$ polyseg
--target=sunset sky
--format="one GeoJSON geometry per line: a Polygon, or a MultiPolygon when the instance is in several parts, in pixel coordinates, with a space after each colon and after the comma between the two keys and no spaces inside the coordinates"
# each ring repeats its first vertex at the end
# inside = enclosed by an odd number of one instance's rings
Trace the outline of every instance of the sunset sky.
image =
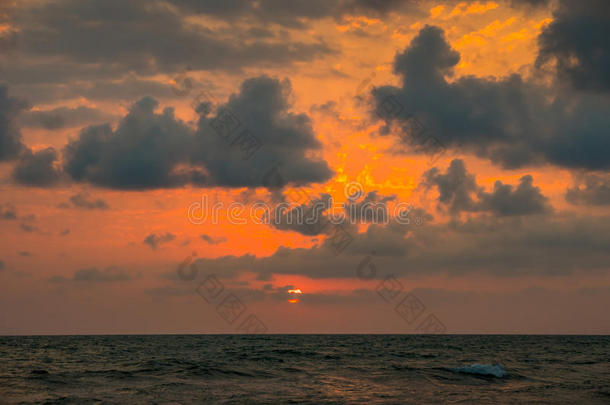
{"type": "Polygon", "coordinates": [[[600,0],[399,1],[347,0],[209,0],[0,0],[0,334],[230,333],[249,332],[253,321],[267,333],[610,333],[610,3],[600,0]],[[289,213],[265,222],[264,207],[310,208],[320,203],[323,220],[344,213],[345,221],[324,226],[289,223],[289,213]],[[348,209],[369,203],[386,208],[375,221],[348,209]]]}

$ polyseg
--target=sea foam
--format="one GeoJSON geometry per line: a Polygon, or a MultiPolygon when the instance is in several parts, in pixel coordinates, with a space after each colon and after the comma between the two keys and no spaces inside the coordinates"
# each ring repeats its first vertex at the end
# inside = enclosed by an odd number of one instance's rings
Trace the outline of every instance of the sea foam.
{"type": "Polygon", "coordinates": [[[479,375],[488,376],[492,376],[500,378],[507,376],[508,374],[504,368],[501,364],[496,364],[492,365],[486,364],[472,364],[471,366],[467,366],[456,368],[451,369],[452,371],[460,373],[472,374],[479,375]]]}

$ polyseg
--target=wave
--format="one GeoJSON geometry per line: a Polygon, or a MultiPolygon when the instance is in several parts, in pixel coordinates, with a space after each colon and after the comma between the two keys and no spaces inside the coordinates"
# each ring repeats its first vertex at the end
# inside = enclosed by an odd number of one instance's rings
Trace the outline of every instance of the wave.
{"type": "Polygon", "coordinates": [[[460,373],[477,375],[486,376],[491,376],[501,378],[508,376],[508,374],[504,368],[501,364],[495,364],[491,365],[487,364],[478,364],[476,363],[471,365],[457,368],[451,368],[450,370],[454,372],[460,373]]]}

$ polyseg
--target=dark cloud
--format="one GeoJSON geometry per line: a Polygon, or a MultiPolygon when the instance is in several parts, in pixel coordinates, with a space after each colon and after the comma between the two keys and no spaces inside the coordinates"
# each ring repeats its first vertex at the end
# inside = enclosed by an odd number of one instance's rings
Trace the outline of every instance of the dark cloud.
{"type": "MultiPolygon", "coordinates": [[[[269,207],[265,204],[266,210],[261,210],[261,223],[268,223],[273,227],[280,230],[296,232],[306,236],[327,235],[335,231],[336,226],[340,225],[346,229],[350,229],[355,225],[366,223],[387,223],[390,219],[388,212],[387,202],[394,200],[395,196],[381,196],[375,190],[364,195],[353,195],[343,204],[334,203],[331,194],[323,194],[310,200],[308,195],[302,195],[308,200],[301,204],[297,204],[283,200],[269,207]]],[[[303,197],[299,193],[297,197],[303,197]]]]}
{"type": "Polygon", "coordinates": [[[348,198],[344,206],[347,217],[352,223],[356,222],[357,223],[386,223],[389,219],[387,205],[388,202],[395,200],[396,196],[385,196],[379,195],[377,191],[368,192],[362,199],[348,198]]]}
{"type": "Polygon", "coordinates": [[[313,131],[311,119],[308,115],[290,112],[292,93],[291,83],[286,79],[282,81],[265,76],[245,80],[241,85],[239,93],[231,95],[227,103],[218,107],[216,115],[208,117],[207,110],[210,106],[202,103],[198,130],[194,150],[194,161],[203,163],[212,176],[215,185],[234,187],[255,187],[266,186],[268,172],[280,164],[283,182],[299,185],[315,182],[322,182],[332,178],[332,172],[325,161],[307,156],[307,152],[319,150],[321,146],[313,131]],[[259,147],[251,156],[246,155],[244,145],[241,141],[247,139],[256,142],[259,147]],[[227,122],[228,118],[238,124],[219,127],[222,122],[227,122]]]}
{"type": "Polygon", "coordinates": [[[438,202],[446,206],[451,214],[458,214],[462,212],[489,212],[499,216],[512,216],[548,213],[552,211],[548,198],[542,195],[539,188],[533,186],[533,177],[527,174],[521,178],[518,187],[504,184],[500,181],[495,181],[493,192],[487,192],[477,185],[474,175],[468,173],[463,161],[455,158],[451,163],[444,175],[436,167],[424,173],[423,185],[427,187],[435,186],[439,192],[438,202]]]}
{"type": "Polygon", "coordinates": [[[89,268],[77,270],[72,277],[69,279],[62,276],[54,276],[49,280],[53,282],[75,282],[98,283],[128,281],[132,278],[127,273],[120,269],[115,267],[109,267],[103,270],[93,267],[94,268],[89,268]]]}
{"type": "Polygon", "coordinates": [[[216,238],[206,234],[201,234],[200,236],[206,243],[211,244],[219,244],[227,241],[227,239],[223,237],[216,237],[216,238]]]}
{"type": "Polygon", "coordinates": [[[416,13],[419,0],[344,0],[339,2],[339,4],[335,15],[361,15],[370,16],[368,15],[380,16],[395,11],[410,12],[409,14],[416,13]]]}
{"type": "MultiPolygon", "coordinates": [[[[51,65],[41,65],[24,67],[16,65],[7,66],[3,73],[7,80],[14,85],[14,92],[37,104],[56,103],[63,100],[70,101],[79,98],[122,103],[126,106],[135,100],[148,96],[159,98],[165,98],[175,95],[167,84],[159,81],[136,77],[134,74],[125,75],[120,71],[106,71],[102,73],[92,72],[92,68],[88,65],[81,65],[77,63],[68,63],[64,61],[58,61],[51,65]],[[75,77],[87,81],[74,84],[75,77]],[[41,80],[32,80],[32,76],[41,80]]],[[[81,118],[67,113],[66,122],[81,127],[81,118]]],[[[115,116],[107,115],[104,121],[100,121],[97,117],[87,124],[92,124],[109,121],[115,122],[119,119],[115,116]]],[[[38,125],[35,121],[31,123],[27,117],[26,125],[38,125]]],[[[207,83],[205,87],[211,87],[207,83]]]]}
{"type": "Polygon", "coordinates": [[[226,104],[219,106],[215,115],[208,118],[211,105],[204,103],[199,106],[200,117],[198,130],[194,131],[184,123],[176,119],[171,108],[167,108],[160,114],[154,113],[158,103],[153,98],[145,98],[134,104],[115,130],[108,125],[86,127],[81,131],[78,138],[70,142],[64,149],[64,169],[74,180],[117,189],[147,189],[177,187],[190,183],[200,185],[238,187],[265,187],[265,175],[273,165],[282,162],[283,175],[287,183],[302,184],[325,181],[331,177],[332,173],[326,162],[307,156],[308,152],[321,148],[313,132],[310,118],[305,114],[290,113],[291,86],[289,82],[263,76],[244,81],[238,94],[232,95],[226,104]],[[246,158],[244,140],[257,142],[255,154],[246,158]],[[238,126],[226,125],[227,117],[238,126]],[[235,131],[230,134],[227,128],[235,131]]]}
{"type": "Polygon", "coordinates": [[[143,241],[143,243],[149,245],[151,249],[156,250],[159,245],[173,241],[176,236],[168,232],[167,233],[158,235],[156,234],[151,234],[146,237],[143,241]]]}
{"type": "Polygon", "coordinates": [[[208,15],[232,21],[246,17],[250,19],[292,27],[304,28],[306,19],[316,19],[328,17],[337,6],[338,0],[312,0],[308,1],[300,0],[289,2],[278,0],[264,0],[257,2],[249,0],[232,0],[220,2],[215,1],[179,0],[172,0],[172,2],[180,7],[185,11],[208,15]]]}
{"type": "Polygon", "coordinates": [[[38,128],[42,128],[50,130],[55,130],[64,128],[77,127],[87,125],[98,124],[110,121],[116,118],[97,109],[84,106],[80,106],[75,108],[60,107],[50,110],[43,110],[29,111],[23,114],[19,121],[22,127],[38,128]]]}
{"type": "Polygon", "coordinates": [[[568,188],[565,196],[567,201],[573,204],[604,205],[610,205],[610,176],[604,175],[589,174],[580,179],[572,188],[568,188]]]}
{"type": "Polygon", "coordinates": [[[366,232],[360,233],[352,230],[353,243],[339,256],[331,248],[331,237],[326,238],[321,245],[310,248],[293,248],[281,247],[269,257],[241,256],[230,256],[214,259],[198,259],[195,263],[201,274],[216,274],[220,277],[234,277],[237,273],[249,271],[259,274],[261,279],[268,279],[274,274],[302,275],[314,278],[358,278],[359,265],[369,265],[364,261],[368,256],[373,263],[375,278],[380,278],[392,274],[399,276],[426,274],[441,274],[456,275],[470,273],[480,273],[505,276],[572,274],[577,271],[602,272],[606,270],[610,255],[607,247],[610,243],[610,219],[606,217],[563,216],[559,217],[532,216],[526,221],[513,217],[494,218],[490,217],[477,218],[464,222],[452,222],[445,224],[427,224],[423,226],[371,225],[366,232]]]}
{"type": "Polygon", "coordinates": [[[27,186],[40,187],[47,187],[52,186],[58,183],[60,179],[60,174],[59,170],[55,168],[55,163],[58,159],[58,155],[54,148],[49,148],[34,152],[27,150],[23,152],[13,169],[12,176],[13,180],[19,184],[27,186]]]}
{"type": "Polygon", "coordinates": [[[484,211],[489,211],[501,216],[526,215],[548,213],[551,209],[548,198],[541,194],[540,188],[533,186],[533,179],[531,175],[526,175],[521,178],[518,186],[513,190],[513,186],[505,184],[499,181],[495,181],[493,192],[489,193],[482,191],[478,194],[480,201],[480,209],[484,211]]]}
{"type": "Polygon", "coordinates": [[[4,261],[0,260],[0,271],[4,270],[5,269],[5,265],[4,261]]]}
{"type": "MultiPolygon", "coordinates": [[[[195,69],[219,69],[238,70],[248,66],[274,65],[310,60],[320,55],[330,54],[331,50],[321,40],[305,43],[284,38],[280,41],[262,41],[253,37],[246,41],[233,40],[241,28],[235,26],[213,29],[201,24],[194,24],[186,20],[193,15],[182,7],[172,7],[171,2],[156,0],[133,0],[128,3],[118,0],[95,0],[84,2],[77,0],[68,0],[60,2],[31,3],[17,9],[14,18],[15,23],[19,28],[19,48],[21,53],[43,57],[60,58],[87,64],[98,64],[98,70],[120,66],[124,72],[135,71],[145,74],[153,74],[160,71],[174,72],[189,64],[195,69]]],[[[220,16],[225,10],[229,16],[241,11],[240,5],[209,5],[210,11],[220,16]]],[[[191,9],[206,7],[191,4],[191,9]]]]}
{"type": "Polygon", "coordinates": [[[423,182],[426,187],[436,186],[439,193],[438,201],[449,208],[449,210],[452,214],[456,214],[462,211],[470,211],[474,210],[475,203],[472,196],[478,189],[474,175],[468,173],[463,160],[456,159],[452,161],[445,174],[443,174],[435,167],[423,174],[424,179],[423,182]]]}
{"type": "Polygon", "coordinates": [[[185,124],[174,118],[173,109],[167,108],[160,115],[153,112],[158,104],[154,99],[144,98],[133,105],[128,114],[121,121],[114,132],[109,125],[93,126],[82,129],[78,138],[68,143],[64,150],[64,170],[77,182],[89,182],[103,187],[122,189],[148,189],[180,186],[196,178],[199,174],[186,170],[178,170],[179,163],[187,162],[192,132],[185,124]]]}
{"type": "Polygon", "coordinates": [[[78,193],[70,197],[69,200],[73,207],[91,210],[96,209],[105,210],[109,208],[108,204],[102,199],[97,199],[93,198],[87,193],[78,193]]]}
{"type": "Polygon", "coordinates": [[[23,257],[30,257],[33,255],[28,251],[19,251],[18,254],[23,257]]]}
{"type": "Polygon", "coordinates": [[[550,61],[556,62],[557,77],[560,82],[567,82],[577,89],[610,92],[610,40],[610,2],[603,0],[588,0],[575,2],[567,0],[560,0],[558,9],[554,13],[553,21],[545,28],[538,38],[539,46],[539,52],[536,64],[541,66],[550,61]]]}
{"type": "Polygon", "coordinates": [[[510,5],[514,7],[530,6],[531,7],[540,7],[547,6],[550,2],[550,0],[509,0],[510,5]]]}
{"type": "Polygon", "coordinates": [[[12,205],[8,204],[0,204],[0,219],[9,220],[13,220],[17,219],[17,214],[15,209],[12,205]]]}
{"type": "Polygon", "coordinates": [[[39,228],[37,224],[37,219],[34,214],[24,215],[18,215],[14,207],[10,204],[0,204],[0,220],[12,220],[19,221],[19,228],[26,232],[31,233],[39,231],[39,228]]]}
{"type": "Polygon", "coordinates": [[[172,3],[188,11],[209,15],[229,20],[235,20],[243,17],[260,22],[273,23],[292,28],[306,28],[308,21],[326,18],[341,19],[348,16],[361,15],[378,17],[394,11],[400,11],[413,13],[417,11],[418,0],[293,0],[289,2],[278,0],[263,0],[259,1],[243,0],[234,0],[219,2],[211,0],[206,1],[190,0],[172,0],[172,3]]]}
{"type": "Polygon", "coordinates": [[[270,215],[269,220],[272,226],[277,229],[287,231],[293,231],[306,236],[314,236],[328,232],[330,224],[328,217],[325,213],[331,208],[332,202],[332,197],[328,194],[323,194],[318,198],[314,198],[303,204],[295,206],[286,202],[282,202],[272,207],[272,211],[267,213],[270,215]]]}
{"type": "Polygon", "coordinates": [[[459,54],[450,48],[440,27],[425,26],[402,53],[397,54],[394,63],[394,72],[402,78],[402,87],[386,86],[373,88],[376,111],[384,117],[387,125],[380,134],[388,133],[392,128],[406,144],[421,135],[413,126],[413,116],[423,123],[427,131],[442,144],[475,154],[508,168],[515,168],[547,162],[564,167],[592,169],[610,169],[610,156],[605,151],[610,149],[610,137],[607,132],[610,127],[610,100],[596,95],[568,93],[526,82],[518,74],[499,79],[479,78],[468,76],[449,82],[446,77],[451,76],[459,60],[459,54]]]}
{"type": "Polygon", "coordinates": [[[30,233],[34,232],[38,230],[38,228],[37,226],[30,223],[24,222],[20,224],[21,229],[26,232],[30,233]]]}
{"type": "Polygon", "coordinates": [[[0,162],[15,159],[25,147],[22,143],[20,132],[16,122],[17,117],[20,113],[28,108],[28,104],[23,101],[13,98],[8,95],[8,88],[0,83],[0,162]]]}

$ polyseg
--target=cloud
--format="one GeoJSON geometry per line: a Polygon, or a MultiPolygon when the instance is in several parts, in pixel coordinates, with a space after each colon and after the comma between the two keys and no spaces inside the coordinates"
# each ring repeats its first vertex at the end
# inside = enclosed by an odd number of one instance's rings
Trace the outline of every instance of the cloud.
{"type": "Polygon", "coordinates": [[[309,156],[310,152],[317,150],[321,147],[314,134],[309,116],[290,112],[291,83],[262,76],[243,81],[239,93],[231,95],[228,102],[219,106],[215,116],[207,116],[211,107],[209,103],[199,105],[200,118],[196,132],[174,116],[173,109],[167,108],[160,114],[155,113],[158,104],[156,100],[146,97],[134,104],[115,130],[108,125],[92,126],[82,129],[77,139],[72,140],[64,149],[64,169],[76,182],[87,182],[108,188],[132,190],[178,187],[187,184],[233,187],[265,187],[265,175],[274,164],[282,163],[282,172],[287,183],[303,184],[328,180],[332,174],[327,162],[309,156]],[[257,148],[252,156],[245,156],[250,141],[255,141],[257,148]],[[226,134],[226,119],[230,119],[237,127],[229,127],[237,133],[226,134]]]}
{"type": "Polygon", "coordinates": [[[291,82],[286,79],[281,81],[267,76],[261,76],[245,80],[241,85],[239,93],[231,95],[227,103],[219,106],[215,115],[208,117],[210,105],[205,103],[200,106],[200,120],[194,148],[194,162],[202,162],[211,175],[214,185],[233,187],[256,187],[265,186],[266,176],[276,165],[281,165],[281,174],[285,182],[298,185],[326,181],[332,177],[332,171],[324,160],[308,157],[308,153],[319,150],[321,146],[313,131],[311,119],[307,114],[297,114],[290,111],[292,94],[291,82]],[[258,147],[250,157],[248,147],[255,141],[258,147]],[[236,124],[222,127],[218,125],[228,120],[236,124]]]}
{"type": "Polygon", "coordinates": [[[16,119],[19,114],[28,108],[28,104],[23,101],[8,96],[8,88],[4,85],[0,84],[0,162],[5,161],[12,160],[18,157],[18,156],[25,147],[22,143],[20,130],[17,126],[16,119]]]}
{"type": "Polygon", "coordinates": [[[58,155],[54,148],[47,148],[34,152],[27,150],[22,153],[12,172],[12,177],[15,182],[21,185],[36,187],[48,187],[56,185],[60,179],[60,171],[56,169],[54,164],[58,159],[58,155]]]}
{"type": "Polygon", "coordinates": [[[345,211],[350,222],[365,223],[369,222],[378,223],[383,223],[389,220],[387,208],[387,202],[395,200],[396,196],[385,196],[379,195],[377,191],[371,191],[363,198],[359,200],[355,198],[349,198],[344,206],[345,211]]]}
{"type": "Polygon", "coordinates": [[[325,213],[332,205],[332,197],[328,194],[322,194],[318,198],[314,198],[303,204],[295,206],[285,201],[274,206],[272,212],[268,212],[270,216],[269,221],[274,228],[285,231],[293,231],[306,236],[315,236],[327,232],[330,224],[329,220],[325,213]]]}
{"type": "Polygon", "coordinates": [[[78,193],[68,198],[73,207],[91,210],[96,209],[105,210],[109,208],[108,204],[102,199],[96,199],[92,198],[88,193],[78,193]]]}
{"type": "Polygon", "coordinates": [[[560,0],[558,9],[554,13],[553,21],[545,28],[538,38],[539,46],[539,53],[535,64],[541,66],[551,61],[555,63],[558,82],[567,82],[577,89],[588,90],[596,92],[610,92],[610,45],[607,39],[610,35],[610,3],[603,0],[589,0],[576,2],[565,0],[560,0]]]}
{"type": "Polygon", "coordinates": [[[56,130],[64,128],[76,127],[80,126],[104,123],[115,119],[115,116],[105,113],[97,109],[84,106],[79,106],[74,108],[64,107],[60,107],[49,110],[43,110],[29,111],[23,114],[19,121],[22,127],[35,128],[43,128],[49,130],[56,130]]]}
{"type": "Polygon", "coordinates": [[[510,5],[514,7],[530,6],[531,7],[541,7],[546,6],[549,4],[550,0],[509,0],[510,5]]]}
{"type": "Polygon", "coordinates": [[[547,213],[552,211],[548,198],[541,194],[540,187],[533,187],[533,179],[531,175],[526,175],[520,178],[519,185],[513,190],[513,186],[504,184],[500,181],[494,182],[494,189],[492,193],[482,191],[477,195],[480,199],[480,209],[484,211],[490,211],[500,216],[526,215],[547,213]]]}
{"type": "Polygon", "coordinates": [[[12,205],[8,204],[0,204],[0,219],[9,220],[13,220],[17,219],[17,216],[15,208],[12,205]]]}
{"type": "Polygon", "coordinates": [[[90,126],[81,131],[78,138],[68,143],[64,150],[64,170],[77,182],[86,182],[110,188],[123,189],[148,189],[181,186],[198,176],[189,170],[179,171],[178,164],[187,161],[192,131],[184,123],[175,119],[172,108],[166,108],[160,115],[153,112],[158,104],[155,99],[145,98],[134,104],[115,130],[108,125],[90,126]]]}
{"type": "Polygon", "coordinates": [[[333,242],[330,236],[325,238],[320,245],[307,248],[280,247],[271,256],[259,257],[249,255],[199,259],[194,262],[202,274],[216,274],[220,277],[235,277],[238,273],[251,272],[259,275],[260,280],[270,279],[274,274],[299,275],[314,278],[358,278],[360,264],[370,271],[364,261],[368,256],[373,264],[376,279],[391,274],[398,276],[443,274],[450,275],[475,274],[486,274],[503,277],[572,274],[576,272],[603,273],[607,268],[610,257],[607,247],[610,243],[610,219],[605,217],[587,217],[571,215],[552,216],[530,216],[526,222],[514,217],[488,217],[474,218],[464,222],[454,221],[444,224],[427,223],[423,226],[406,225],[400,226],[391,222],[386,225],[370,225],[364,233],[350,228],[352,243],[338,256],[331,247],[333,242]]]}
{"type": "Polygon", "coordinates": [[[206,242],[213,245],[222,243],[227,241],[228,240],[224,237],[219,237],[215,238],[209,235],[205,234],[201,234],[200,237],[206,242]]]}
{"type": "MultiPolygon", "coordinates": [[[[167,83],[156,80],[138,77],[134,73],[124,74],[120,69],[109,67],[102,72],[91,66],[63,60],[59,60],[50,65],[30,65],[26,66],[14,64],[5,67],[3,73],[7,81],[13,84],[20,94],[27,95],[28,99],[36,104],[55,104],[63,100],[68,101],[83,98],[91,100],[111,102],[130,102],[149,96],[160,98],[165,98],[172,94],[167,83]],[[77,79],[87,81],[86,85],[73,82],[77,79]]],[[[98,114],[91,113],[92,121],[84,123],[82,117],[74,114],[74,110],[68,111],[59,110],[57,115],[51,110],[40,110],[44,117],[37,114],[26,114],[21,121],[27,127],[38,127],[41,121],[58,120],[67,125],[78,127],[84,124],[88,125],[110,121],[115,122],[121,117],[102,113],[98,114]]],[[[206,83],[207,87],[212,86],[206,83]]]]}
{"type": "Polygon", "coordinates": [[[38,231],[38,228],[36,224],[36,219],[35,215],[31,214],[20,218],[21,222],[20,226],[23,231],[30,233],[37,231],[38,231]]]}
{"type": "Polygon", "coordinates": [[[395,56],[394,71],[402,80],[401,87],[383,86],[372,89],[376,110],[387,123],[380,134],[396,133],[404,144],[413,145],[422,132],[413,126],[413,116],[423,123],[426,131],[444,145],[485,158],[506,168],[516,168],[547,163],[570,168],[597,169],[610,169],[610,155],[602,151],[610,149],[610,138],[607,131],[610,126],[610,99],[591,94],[568,92],[555,88],[545,87],[526,81],[517,74],[498,79],[479,78],[468,76],[448,81],[460,59],[458,53],[449,46],[441,29],[433,26],[425,26],[404,51],[395,56]]]}
{"type": "Polygon", "coordinates": [[[605,175],[587,174],[579,183],[584,182],[584,187],[581,187],[581,184],[576,184],[571,188],[567,188],[565,199],[572,204],[579,204],[596,205],[600,206],[605,205],[610,205],[610,176],[605,175]]]}
{"type": "Polygon", "coordinates": [[[504,184],[500,181],[495,181],[493,192],[487,192],[477,185],[474,175],[468,173],[463,161],[459,159],[454,159],[444,175],[436,167],[424,173],[423,185],[428,188],[433,186],[437,187],[439,194],[438,200],[440,204],[446,206],[451,214],[458,214],[462,212],[489,212],[499,216],[512,216],[550,213],[552,210],[548,198],[542,195],[539,188],[533,186],[533,179],[531,175],[526,175],[521,178],[518,187],[504,184]]]}
{"type": "Polygon", "coordinates": [[[5,265],[4,261],[0,260],[0,271],[4,270],[5,269],[5,265]]]}
{"type": "Polygon", "coordinates": [[[28,223],[24,222],[20,224],[21,229],[26,232],[30,233],[34,232],[38,230],[38,228],[37,226],[30,223],[28,223]]]}
{"type": "MultiPolygon", "coordinates": [[[[95,0],[84,2],[77,0],[67,0],[60,2],[32,3],[18,7],[13,18],[14,23],[19,29],[19,49],[22,54],[57,58],[87,64],[101,64],[115,68],[119,67],[123,72],[137,71],[144,75],[160,72],[176,72],[188,64],[196,70],[224,69],[237,71],[249,66],[288,64],[297,61],[307,61],[332,52],[323,42],[314,40],[307,42],[295,41],[285,37],[280,40],[267,41],[253,37],[240,41],[236,40],[236,35],[241,32],[239,25],[220,27],[194,23],[188,19],[193,13],[181,6],[190,4],[182,1],[134,0],[128,3],[118,0],[95,0]],[[68,16],[79,15],[77,20],[68,16]]],[[[211,5],[210,10],[221,16],[225,10],[229,16],[241,11],[240,7],[229,2],[226,6],[211,5]]],[[[191,3],[190,11],[197,7],[191,3]]]]}
{"type": "Polygon", "coordinates": [[[158,235],[154,234],[148,235],[143,241],[143,243],[149,245],[155,251],[159,245],[173,241],[176,236],[168,232],[167,233],[158,235]]]}
{"type": "Polygon", "coordinates": [[[326,18],[342,19],[349,16],[360,15],[378,17],[391,12],[403,11],[413,13],[417,12],[417,0],[294,0],[289,2],[273,0],[264,0],[257,2],[246,0],[235,0],[219,2],[212,1],[184,0],[173,0],[172,2],[186,11],[204,14],[227,20],[235,20],[243,18],[255,19],[260,23],[277,24],[292,28],[307,28],[310,21],[326,18]]]}
{"type": "MultiPolygon", "coordinates": [[[[331,195],[324,193],[301,204],[290,203],[284,199],[273,206],[259,218],[262,222],[267,223],[279,230],[296,232],[306,236],[328,235],[334,231],[336,225],[340,225],[346,229],[350,229],[353,225],[367,223],[386,223],[390,220],[387,207],[387,202],[394,200],[396,196],[380,196],[376,190],[364,195],[353,195],[343,204],[339,205],[334,203],[331,195]],[[268,213],[269,218],[265,217],[268,213]]],[[[304,192],[295,191],[296,197],[310,199],[304,192]]]]}
{"type": "Polygon", "coordinates": [[[442,204],[449,207],[449,211],[453,214],[457,214],[463,211],[473,211],[475,204],[471,195],[478,190],[476,182],[475,176],[467,172],[464,162],[459,159],[455,159],[450,164],[445,174],[440,173],[439,169],[435,167],[424,173],[423,185],[427,187],[436,186],[439,192],[438,201],[442,204]]]}
{"type": "Polygon", "coordinates": [[[122,270],[116,267],[109,267],[103,270],[94,267],[90,268],[80,269],[75,272],[73,276],[69,279],[62,276],[54,276],[49,280],[53,282],[74,282],[97,283],[128,281],[132,278],[122,270]]]}

